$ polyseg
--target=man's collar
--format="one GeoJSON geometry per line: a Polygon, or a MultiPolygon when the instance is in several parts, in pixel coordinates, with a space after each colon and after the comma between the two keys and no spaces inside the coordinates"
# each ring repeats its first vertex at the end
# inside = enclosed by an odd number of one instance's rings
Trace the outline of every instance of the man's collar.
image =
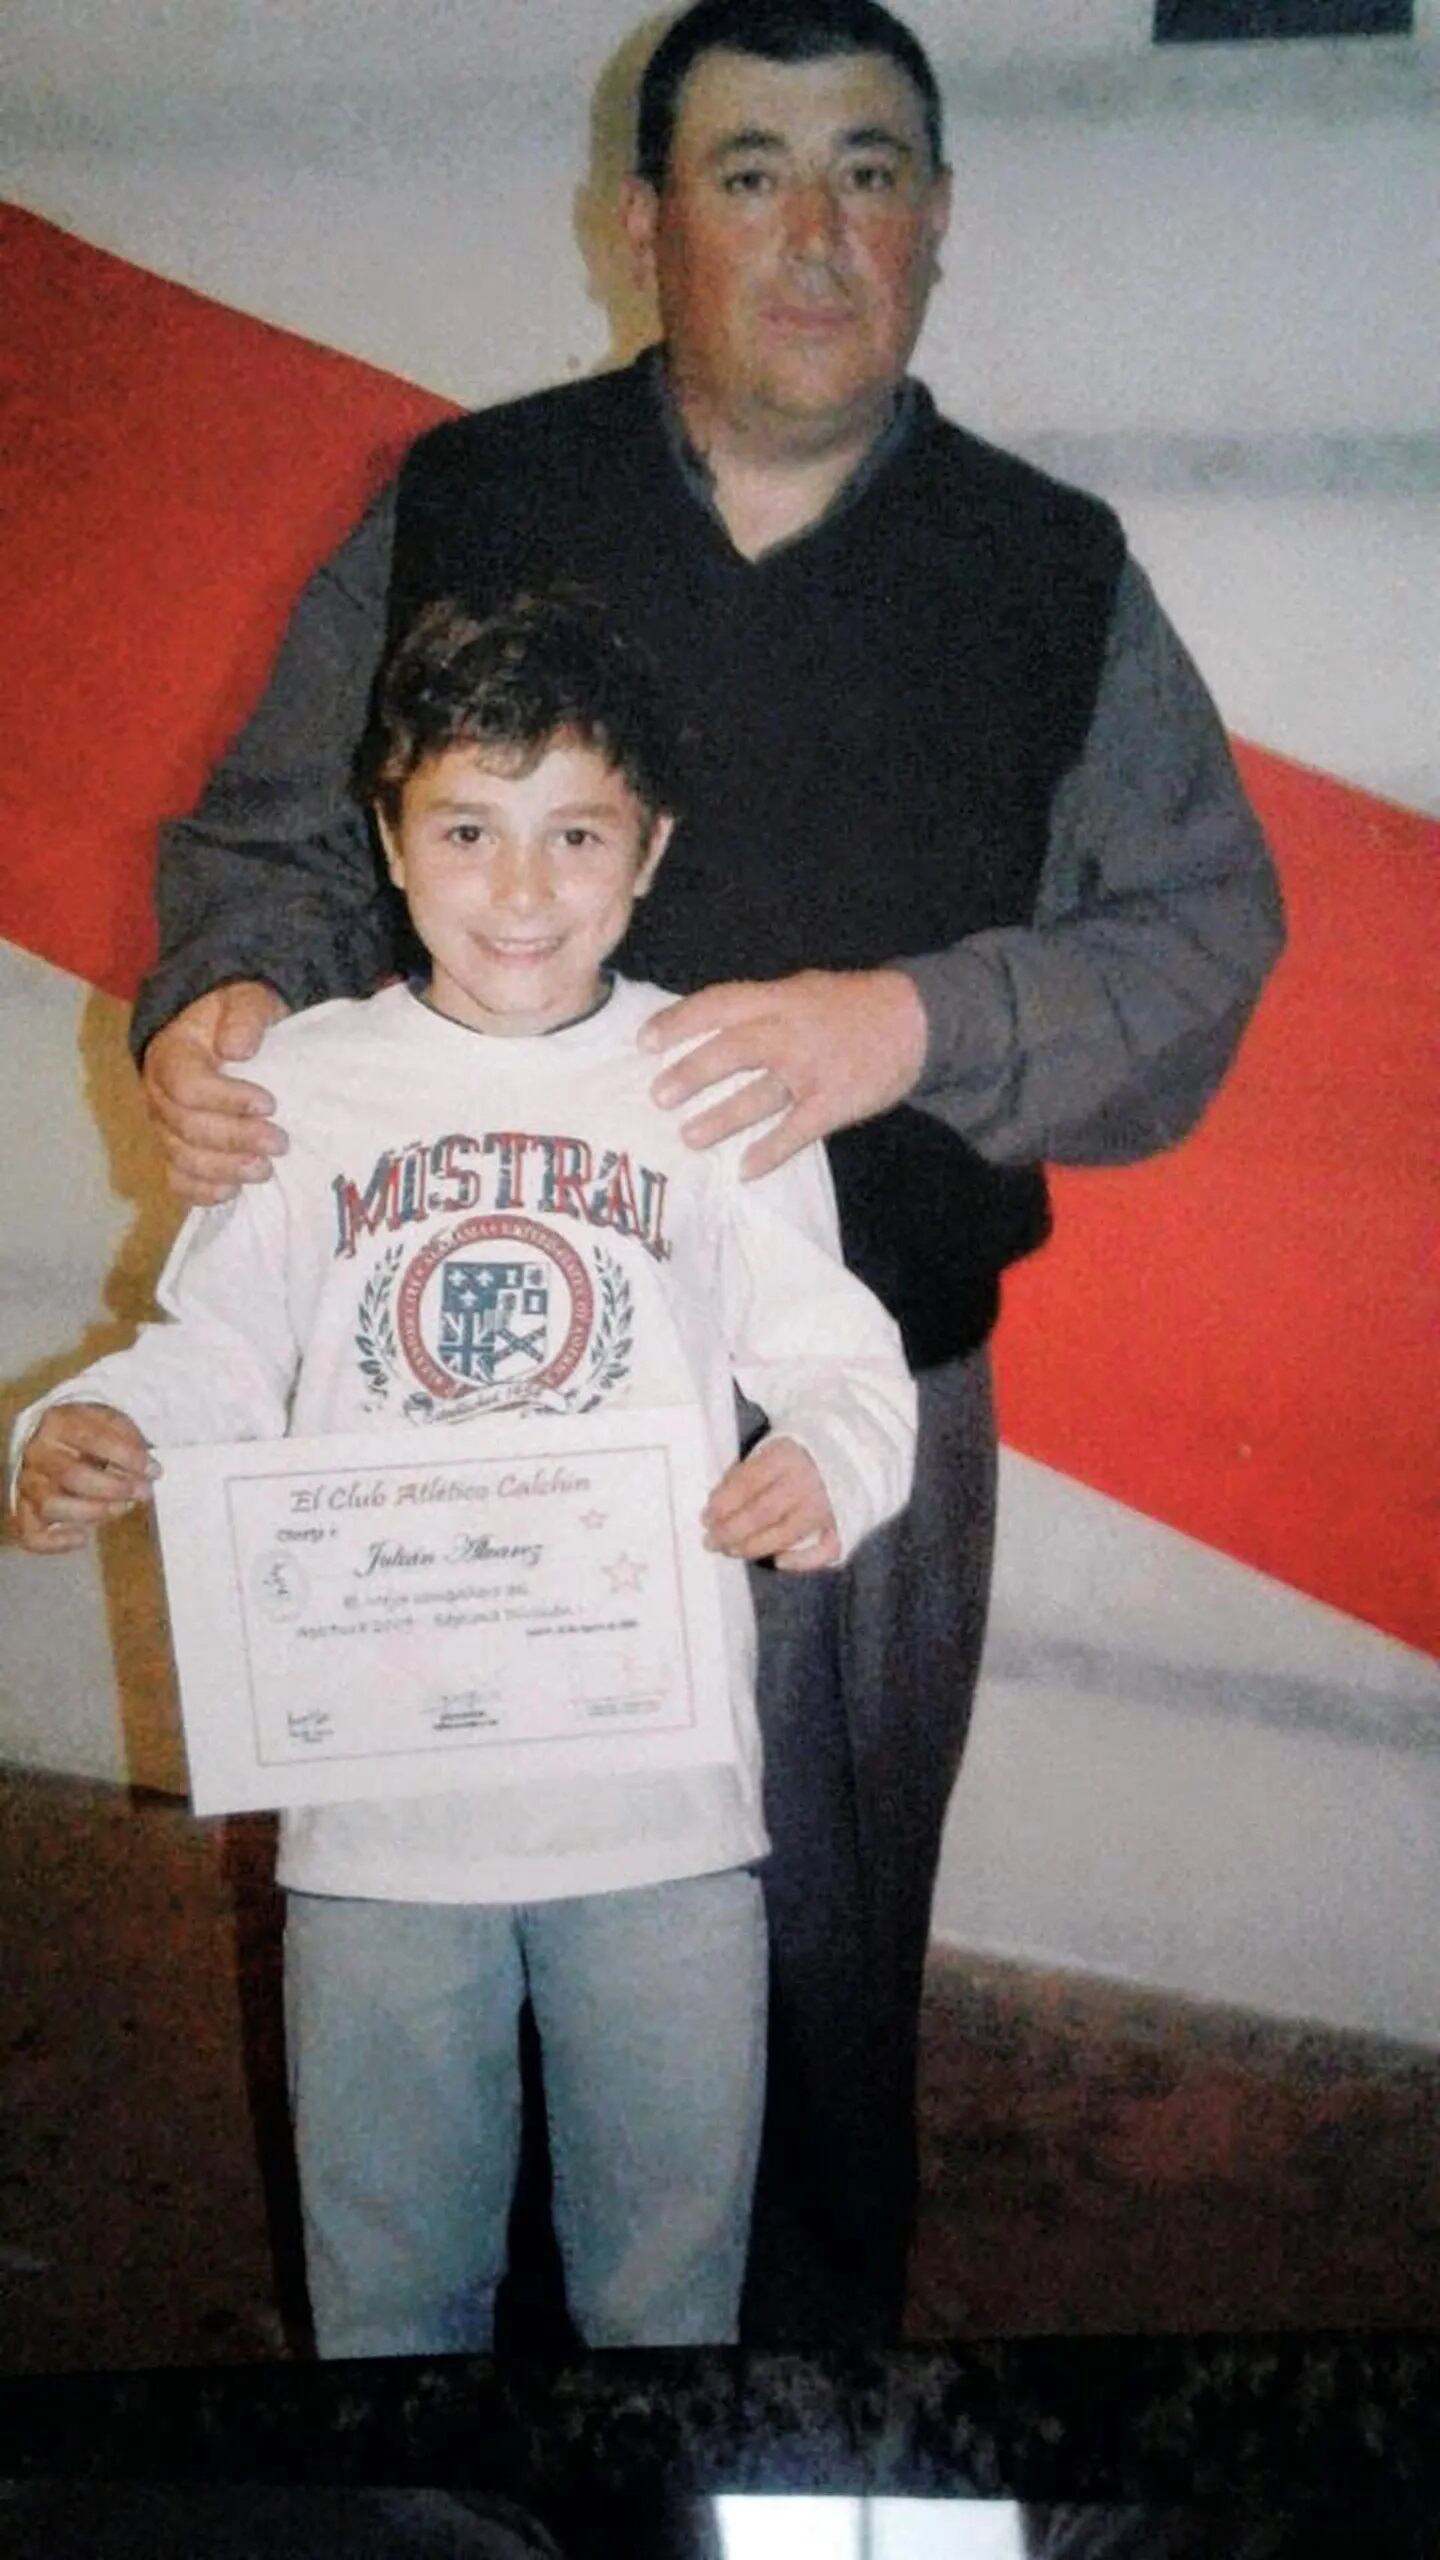
{"type": "MultiPolygon", "coordinates": [[[[853,505],[895,455],[905,447],[914,432],[921,403],[920,386],[908,375],[897,385],[888,419],[846,480],[830,499],[818,517],[789,539],[799,541],[853,505]]],[[[670,381],[662,343],[646,349],[639,361],[645,369],[657,402],[665,437],[683,479],[706,510],[721,522],[710,466],[691,440],[670,381]]]]}

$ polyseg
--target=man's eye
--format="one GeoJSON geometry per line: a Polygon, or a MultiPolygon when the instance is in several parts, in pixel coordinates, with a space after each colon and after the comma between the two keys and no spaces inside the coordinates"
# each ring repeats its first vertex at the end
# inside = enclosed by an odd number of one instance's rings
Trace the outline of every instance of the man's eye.
{"type": "Polygon", "coordinates": [[[573,825],[565,828],[562,832],[561,842],[568,848],[581,848],[596,845],[600,840],[596,830],[582,825],[573,825]]]}
{"type": "Polygon", "coordinates": [[[723,181],[724,193],[734,197],[756,196],[772,192],[775,172],[763,167],[737,169],[727,173],[723,181]]]}
{"type": "Polygon", "coordinates": [[[446,832],[446,842],[465,847],[472,847],[479,844],[483,838],[483,831],[478,824],[471,822],[456,822],[446,832]]]}
{"type": "Polygon", "coordinates": [[[847,173],[847,183],[852,191],[863,193],[881,193],[893,190],[897,182],[897,172],[893,164],[886,162],[863,162],[852,165],[847,173]]]}

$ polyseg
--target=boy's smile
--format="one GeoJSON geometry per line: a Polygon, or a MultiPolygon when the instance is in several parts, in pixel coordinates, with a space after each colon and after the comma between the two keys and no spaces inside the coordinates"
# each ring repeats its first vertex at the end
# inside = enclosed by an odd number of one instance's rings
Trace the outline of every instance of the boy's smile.
{"type": "Polygon", "coordinates": [[[405,896],[412,921],[433,962],[429,998],[437,1010],[473,1029],[509,1036],[542,1033],[583,1015],[600,997],[602,964],[624,935],[634,900],[648,890],[672,828],[669,818],[650,816],[624,778],[599,751],[562,734],[524,772],[471,744],[453,746],[426,761],[405,781],[394,821],[380,820],[391,877],[405,896]]]}

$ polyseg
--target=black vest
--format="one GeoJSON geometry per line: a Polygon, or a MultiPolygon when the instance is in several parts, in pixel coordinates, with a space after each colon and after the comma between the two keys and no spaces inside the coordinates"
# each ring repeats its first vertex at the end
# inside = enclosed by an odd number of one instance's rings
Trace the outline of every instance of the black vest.
{"type": "MultiPolygon", "coordinates": [[[[802,537],[753,563],[741,558],[677,465],[647,360],[638,366],[444,424],[413,447],[400,478],[390,615],[392,633],[433,597],[453,594],[478,611],[561,578],[593,589],[651,650],[690,738],[693,792],[652,897],[637,908],[621,965],[684,993],[721,979],[779,977],[804,967],[862,968],[937,949],[985,928],[1028,923],[1047,847],[1051,797],[1089,729],[1123,543],[1110,511],[947,425],[921,392],[913,429],[863,486],[802,537]]],[[[975,1346],[994,1323],[1002,1267],[1043,1240],[1049,1216],[1038,1170],[993,1167],[922,1109],[904,1106],[829,1141],[848,1259],[898,1317],[911,1361],[921,1368],[975,1346]]]]}

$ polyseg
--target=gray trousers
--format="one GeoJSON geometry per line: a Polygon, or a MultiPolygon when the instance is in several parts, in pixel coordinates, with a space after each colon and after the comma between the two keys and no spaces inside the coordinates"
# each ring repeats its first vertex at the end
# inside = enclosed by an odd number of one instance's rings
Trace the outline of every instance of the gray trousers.
{"type": "Polygon", "coordinates": [[[769,2095],[741,2335],[759,2345],[886,2341],[898,2334],[916,2195],[915,2076],[919,2005],[941,1831],[966,1736],[985,1623],[993,1545],[996,1451],[988,1360],[982,1352],[921,1376],[916,1485],[907,1513],[866,1542],[845,1573],[802,1578],[759,1569],[751,1576],[760,1624],[760,1704],[771,1856],[762,1871],[771,1940],[769,2095]]]}

